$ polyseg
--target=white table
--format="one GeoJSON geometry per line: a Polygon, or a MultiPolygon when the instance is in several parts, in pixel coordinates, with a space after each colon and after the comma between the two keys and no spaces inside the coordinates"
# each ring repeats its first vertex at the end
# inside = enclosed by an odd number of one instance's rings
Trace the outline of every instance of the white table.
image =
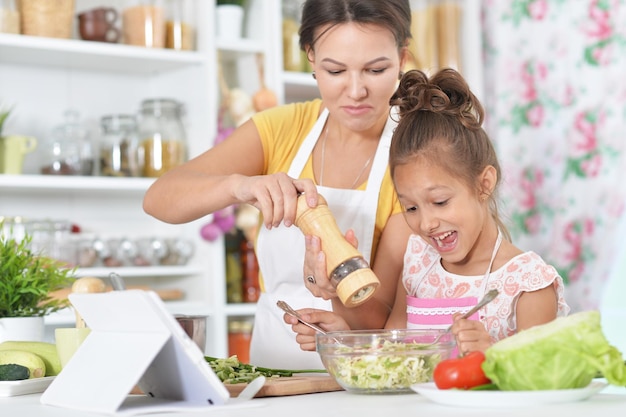
{"type": "MultiPolygon", "coordinates": [[[[251,407],[241,408],[230,406],[219,408],[209,408],[205,411],[195,412],[153,414],[159,417],[202,415],[237,417],[280,417],[284,416],[303,417],[344,417],[348,416],[369,417],[411,416],[421,417],[496,416],[501,417],[530,416],[534,417],[545,416],[556,417],[560,416],[575,417],[622,417],[626,415],[626,388],[616,387],[609,387],[585,401],[571,403],[515,408],[462,408],[435,404],[417,394],[387,395],[357,395],[344,392],[336,392],[285,397],[263,398],[251,400],[251,407]]],[[[104,415],[53,407],[40,404],[38,394],[0,398],[0,412],[1,416],[82,417],[104,415]]]]}

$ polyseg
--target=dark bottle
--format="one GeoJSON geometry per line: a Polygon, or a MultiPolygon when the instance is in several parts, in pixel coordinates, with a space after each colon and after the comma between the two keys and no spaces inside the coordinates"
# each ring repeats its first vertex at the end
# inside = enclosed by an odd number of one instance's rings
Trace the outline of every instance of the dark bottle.
{"type": "Polygon", "coordinates": [[[226,267],[226,294],[228,303],[241,303],[243,300],[243,275],[240,249],[241,243],[244,239],[243,235],[239,230],[235,229],[235,232],[225,234],[224,239],[225,245],[226,267]]]}
{"type": "Polygon", "coordinates": [[[259,267],[254,248],[253,242],[245,239],[241,242],[240,249],[240,253],[242,265],[243,280],[242,284],[243,290],[243,302],[254,302],[258,301],[260,295],[259,274],[259,267]]]}

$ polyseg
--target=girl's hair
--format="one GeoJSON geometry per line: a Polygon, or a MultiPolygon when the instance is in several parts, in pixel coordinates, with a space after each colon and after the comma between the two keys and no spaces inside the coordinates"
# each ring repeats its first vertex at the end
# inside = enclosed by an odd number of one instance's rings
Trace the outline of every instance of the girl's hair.
{"type": "Polygon", "coordinates": [[[392,32],[399,48],[407,46],[407,42],[411,37],[411,12],[409,0],[306,0],[302,7],[301,24],[299,30],[301,50],[306,51],[307,46],[312,49],[320,34],[316,34],[316,30],[326,25],[330,28],[343,23],[354,22],[362,24],[375,24],[386,28],[392,32]]]}
{"type": "Polygon", "coordinates": [[[393,179],[396,166],[414,162],[415,156],[421,156],[436,164],[475,190],[478,196],[488,193],[490,211],[498,226],[510,241],[510,236],[499,216],[495,193],[501,180],[501,170],[493,144],[481,126],[484,118],[484,111],[482,105],[470,89],[464,78],[454,69],[442,69],[429,79],[423,71],[411,70],[402,77],[397,90],[391,99],[391,105],[397,106],[400,119],[393,135],[389,158],[390,173],[393,179]],[[494,190],[483,190],[478,180],[480,174],[489,164],[496,169],[497,181],[494,190]]]}

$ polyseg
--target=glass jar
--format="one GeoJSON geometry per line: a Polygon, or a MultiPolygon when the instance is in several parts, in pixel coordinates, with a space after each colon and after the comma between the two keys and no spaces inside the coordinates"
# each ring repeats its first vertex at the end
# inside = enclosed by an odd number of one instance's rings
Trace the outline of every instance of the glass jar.
{"type": "Polygon", "coordinates": [[[165,9],[162,0],[126,0],[122,15],[123,40],[125,44],[153,48],[163,48],[165,44],[165,9]]]}
{"type": "Polygon", "coordinates": [[[0,33],[20,34],[20,14],[16,6],[15,0],[0,0],[0,33]]]}
{"type": "Polygon", "coordinates": [[[187,0],[168,0],[165,36],[165,47],[170,49],[179,50],[193,50],[195,47],[195,30],[192,20],[195,15],[193,8],[194,3],[187,0]]]}
{"type": "Polygon", "coordinates": [[[250,320],[233,320],[228,322],[228,343],[229,357],[235,355],[236,355],[241,363],[250,363],[250,351],[251,337],[253,326],[253,322],[250,320]]]}
{"type": "Polygon", "coordinates": [[[100,164],[99,169],[100,175],[106,176],[127,177],[135,177],[141,175],[138,157],[138,134],[136,118],[132,115],[119,114],[121,115],[109,115],[101,118],[102,139],[100,145],[100,164]]]}
{"type": "Polygon", "coordinates": [[[92,146],[88,136],[87,131],[79,122],[79,113],[74,110],[68,110],[64,113],[65,123],[53,129],[52,133],[42,149],[44,153],[42,160],[41,173],[45,175],[92,175],[94,168],[94,159],[92,146]]]}
{"type": "Polygon", "coordinates": [[[302,5],[302,0],[286,0],[282,2],[282,12],[283,16],[282,25],[283,55],[283,68],[285,71],[302,72],[309,70],[309,64],[305,52],[301,50],[299,43],[299,36],[300,16],[302,5]]]}
{"type": "Polygon", "coordinates": [[[143,167],[142,172],[143,177],[158,177],[172,168],[184,163],[186,159],[186,139],[182,119],[183,105],[174,99],[148,99],[143,101],[141,106],[139,126],[140,148],[140,163],[143,167]]]}

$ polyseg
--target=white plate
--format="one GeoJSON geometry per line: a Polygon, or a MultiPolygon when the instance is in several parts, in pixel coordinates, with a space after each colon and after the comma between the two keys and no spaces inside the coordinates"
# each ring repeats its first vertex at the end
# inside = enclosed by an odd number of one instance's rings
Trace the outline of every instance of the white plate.
{"type": "Polygon", "coordinates": [[[54,379],[53,375],[48,377],[34,378],[25,380],[13,381],[0,381],[0,397],[6,397],[38,393],[45,391],[46,389],[54,379]]]}
{"type": "Polygon", "coordinates": [[[538,391],[501,391],[459,390],[455,389],[441,390],[436,387],[434,383],[415,384],[411,386],[412,390],[434,402],[445,405],[464,407],[496,408],[503,407],[518,407],[557,403],[572,402],[584,400],[597,393],[607,386],[607,383],[600,381],[593,381],[587,387],[579,389],[548,390],[538,391]]]}

